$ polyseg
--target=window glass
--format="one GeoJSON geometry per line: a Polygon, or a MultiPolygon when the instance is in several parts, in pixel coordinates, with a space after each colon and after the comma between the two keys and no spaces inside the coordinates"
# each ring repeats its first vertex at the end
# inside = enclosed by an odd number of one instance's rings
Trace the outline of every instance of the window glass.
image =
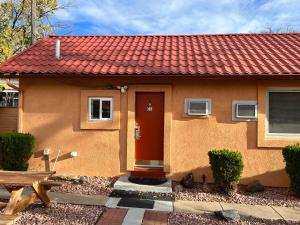
{"type": "Polygon", "coordinates": [[[207,102],[195,102],[191,101],[189,104],[189,113],[194,114],[207,114],[207,102]]]}
{"type": "Polygon", "coordinates": [[[102,103],[102,118],[109,119],[111,118],[111,101],[109,100],[103,100],[102,103]]]}
{"type": "Polygon", "coordinates": [[[100,99],[91,99],[91,119],[100,119],[100,99]]]}
{"type": "Polygon", "coordinates": [[[205,116],[211,114],[211,99],[207,98],[185,98],[185,105],[184,112],[189,115],[193,116],[193,115],[197,116],[197,115],[201,116],[205,116]]]}
{"type": "Polygon", "coordinates": [[[18,92],[12,91],[4,91],[0,93],[0,107],[17,107],[18,105],[18,92]]]}
{"type": "Polygon", "coordinates": [[[269,92],[269,133],[289,133],[300,134],[300,92],[269,92]]]}
{"type": "Polygon", "coordinates": [[[89,97],[89,105],[90,103],[89,110],[89,119],[92,120],[111,120],[112,118],[112,98],[102,97],[89,97]]]}
{"type": "Polygon", "coordinates": [[[249,105],[245,104],[236,104],[237,112],[236,118],[237,117],[247,117],[251,118],[252,117],[256,117],[256,107],[255,105],[247,104],[249,105]]]}

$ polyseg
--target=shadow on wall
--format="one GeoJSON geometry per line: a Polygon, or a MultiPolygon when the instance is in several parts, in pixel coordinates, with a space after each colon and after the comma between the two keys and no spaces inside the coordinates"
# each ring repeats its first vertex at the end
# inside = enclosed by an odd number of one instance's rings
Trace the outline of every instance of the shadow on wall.
{"type": "MultiPolygon", "coordinates": [[[[280,170],[274,171],[272,171],[261,174],[254,176],[243,178],[241,178],[240,183],[241,184],[246,185],[256,180],[260,181],[263,185],[267,186],[282,187],[288,187],[283,185],[284,184],[289,184],[289,178],[284,169],[280,170]]],[[[214,183],[214,180],[212,174],[211,168],[212,167],[209,166],[205,167],[200,167],[193,169],[189,171],[179,172],[175,173],[170,176],[171,178],[172,179],[176,181],[180,181],[184,176],[191,172],[193,173],[195,181],[198,182],[202,182],[202,176],[205,175],[206,177],[206,182],[210,183],[214,183]]]]}
{"type": "Polygon", "coordinates": [[[285,173],[285,169],[280,169],[282,170],[270,171],[269,171],[265,173],[254,176],[243,178],[241,178],[240,183],[243,184],[248,184],[253,181],[256,180],[260,181],[263,185],[268,186],[270,186],[270,184],[272,184],[271,186],[281,187],[286,187],[286,186],[282,184],[289,184],[290,182],[289,178],[286,172],[285,173]]]}
{"type": "MultiPolygon", "coordinates": [[[[198,182],[202,182],[202,176],[205,175],[207,179],[212,177],[212,172],[210,166],[205,166],[207,167],[198,167],[188,171],[178,172],[171,175],[171,178],[176,181],[180,181],[184,176],[191,172],[193,173],[195,181],[198,182]]],[[[205,180],[208,182],[213,182],[213,180],[211,179],[209,180],[205,180]]]]}

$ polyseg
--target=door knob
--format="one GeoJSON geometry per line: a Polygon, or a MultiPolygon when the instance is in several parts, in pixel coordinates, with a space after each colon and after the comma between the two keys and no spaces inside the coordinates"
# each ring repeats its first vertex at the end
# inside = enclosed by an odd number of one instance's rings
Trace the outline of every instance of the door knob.
{"type": "Polygon", "coordinates": [[[135,139],[138,140],[141,138],[141,133],[140,126],[136,126],[135,131],[135,139]]]}

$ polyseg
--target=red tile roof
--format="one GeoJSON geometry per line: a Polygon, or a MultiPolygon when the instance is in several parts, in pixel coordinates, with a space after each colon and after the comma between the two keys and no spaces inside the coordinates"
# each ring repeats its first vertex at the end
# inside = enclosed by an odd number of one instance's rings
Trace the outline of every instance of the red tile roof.
{"type": "Polygon", "coordinates": [[[213,35],[182,35],[164,36],[160,35],[138,36],[48,36],[34,45],[0,65],[0,74],[17,74],[21,76],[26,74],[39,75],[45,74],[50,75],[120,75],[170,75],[220,76],[228,76],[241,75],[248,76],[277,75],[300,75],[300,33],[290,33],[272,34],[263,33],[259,34],[235,34],[213,35]],[[55,39],[61,40],[61,60],[56,60],[55,55],[55,39]]]}

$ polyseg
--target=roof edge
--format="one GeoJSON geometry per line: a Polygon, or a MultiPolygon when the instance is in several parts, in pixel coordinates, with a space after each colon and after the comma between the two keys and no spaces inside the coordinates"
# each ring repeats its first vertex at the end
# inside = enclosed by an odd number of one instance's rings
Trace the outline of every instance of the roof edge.
{"type": "Polygon", "coordinates": [[[256,80],[269,79],[278,80],[283,79],[296,80],[300,79],[300,73],[296,74],[243,74],[245,75],[237,74],[228,74],[224,75],[218,74],[214,75],[208,74],[193,74],[170,74],[167,76],[164,74],[99,74],[98,76],[86,74],[62,73],[63,74],[55,73],[34,73],[8,74],[0,73],[0,78],[90,78],[94,79],[105,78],[152,78],[175,79],[179,79],[181,78],[188,79],[230,79],[243,79],[256,80]]]}
{"type": "Polygon", "coordinates": [[[264,32],[258,32],[256,33],[228,33],[208,34],[122,34],[98,34],[100,35],[94,34],[90,35],[86,34],[80,35],[49,35],[50,38],[55,37],[169,37],[188,36],[239,36],[246,35],[244,36],[253,35],[288,35],[286,34],[292,35],[294,34],[299,36],[300,32],[276,32],[272,33],[264,32]]]}

